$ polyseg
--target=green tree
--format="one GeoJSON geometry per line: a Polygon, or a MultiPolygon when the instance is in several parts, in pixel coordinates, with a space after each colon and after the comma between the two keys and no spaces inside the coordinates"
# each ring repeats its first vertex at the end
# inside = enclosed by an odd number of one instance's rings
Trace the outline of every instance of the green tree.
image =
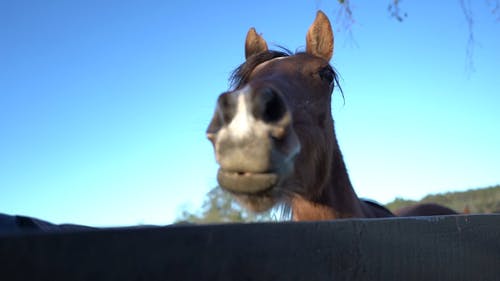
{"type": "Polygon", "coordinates": [[[277,217],[276,212],[272,210],[264,213],[256,214],[248,211],[240,206],[235,200],[232,195],[226,192],[219,187],[215,187],[209,192],[208,192],[201,208],[198,212],[192,213],[184,210],[175,223],[195,223],[199,224],[210,223],[224,223],[237,222],[241,223],[246,222],[271,221],[276,221],[277,217]]]}

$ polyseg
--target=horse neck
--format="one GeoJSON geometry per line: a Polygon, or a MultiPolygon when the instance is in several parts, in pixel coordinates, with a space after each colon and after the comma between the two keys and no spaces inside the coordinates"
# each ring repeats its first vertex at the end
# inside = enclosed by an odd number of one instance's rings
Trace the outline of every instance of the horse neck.
{"type": "Polygon", "coordinates": [[[337,143],[335,143],[335,149],[333,153],[331,174],[324,187],[321,188],[322,191],[318,197],[308,199],[297,195],[291,199],[292,219],[295,221],[325,220],[355,217],[364,217],[362,205],[353,188],[349,178],[343,158],[337,143]]]}

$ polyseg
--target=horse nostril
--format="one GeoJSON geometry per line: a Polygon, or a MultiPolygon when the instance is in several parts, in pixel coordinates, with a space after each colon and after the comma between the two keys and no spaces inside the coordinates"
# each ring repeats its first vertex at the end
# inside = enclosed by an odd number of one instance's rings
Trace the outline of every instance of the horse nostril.
{"type": "Polygon", "coordinates": [[[278,93],[274,90],[270,88],[265,88],[255,93],[253,100],[253,105],[252,112],[255,117],[269,123],[276,122],[280,120],[285,115],[286,111],[286,107],[284,102],[278,93]]]}
{"type": "Polygon", "coordinates": [[[217,111],[220,118],[223,124],[228,124],[232,120],[236,113],[236,103],[234,97],[228,92],[220,95],[218,99],[217,106],[217,111]]]}

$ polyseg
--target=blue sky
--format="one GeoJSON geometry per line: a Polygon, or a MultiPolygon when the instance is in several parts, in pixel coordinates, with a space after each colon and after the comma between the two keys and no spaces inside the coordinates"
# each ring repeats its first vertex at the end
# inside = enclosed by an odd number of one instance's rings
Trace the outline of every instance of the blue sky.
{"type": "Polygon", "coordinates": [[[99,226],[171,223],[183,208],[194,210],[199,206],[205,193],[216,185],[216,167],[211,147],[204,134],[218,95],[227,89],[229,73],[244,60],[243,42],[248,28],[254,26],[272,44],[283,45],[293,50],[304,47],[305,34],[318,8],[326,11],[335,27],[335,53],[331,63],[339,71],[345,96],[345,104],[337,91],[332,102],[337,134],[354,185],[359,196],[376,199],[384,203],[398,197],[417,199],[427,194],[500,184],[500,93],[498,89],[500,54],[499,24],[484,1],[473,1],[475,43],[473,58],[475,72],[470,70],[465,56],[468,36],[467,25],[458,1],[402,1],[401,8],[409,15],[402,24],[390,17],[386,9],[389,1],[351,1],[355,20],[350,33],[343,28],[336,1],[188,1],[0,1],[0,212],[33,216],[59,223],[67,222],[99,226]]]}

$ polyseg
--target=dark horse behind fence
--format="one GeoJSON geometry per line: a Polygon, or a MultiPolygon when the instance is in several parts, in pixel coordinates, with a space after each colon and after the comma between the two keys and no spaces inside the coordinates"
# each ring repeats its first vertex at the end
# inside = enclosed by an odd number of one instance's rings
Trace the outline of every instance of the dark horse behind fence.
{"type": "MultiPolygon", "coordinates": [[[[355,217],[383,217],[394,216],[391,212],[376,203],[359,199],[352,187],[334,131],[334,122],[331,115],[331,97],[334,87],[338,82],[336,73],[329,63],[333,55],[334,41],[331,25],[325,14],[319,11],[306,36],[306,51],[294,54],[269,50],[264,39],[251,27],[246,37],[245,50],[246,61],[235,71],[232,78],[233,89],[219,96],[215,112],[207,131],[207,137],[213,144],[217,161],[220,166],[217,177],[220,186],[231,193],[247,208],[254,211],[264,211],[281,202],[290,205],[293,220],[324,220],[355,217]]],[[[422,215],[455,214],[453,210],[434,204],[424,204],[403,210],[398,214],[403,216],[422,215]]]]}

